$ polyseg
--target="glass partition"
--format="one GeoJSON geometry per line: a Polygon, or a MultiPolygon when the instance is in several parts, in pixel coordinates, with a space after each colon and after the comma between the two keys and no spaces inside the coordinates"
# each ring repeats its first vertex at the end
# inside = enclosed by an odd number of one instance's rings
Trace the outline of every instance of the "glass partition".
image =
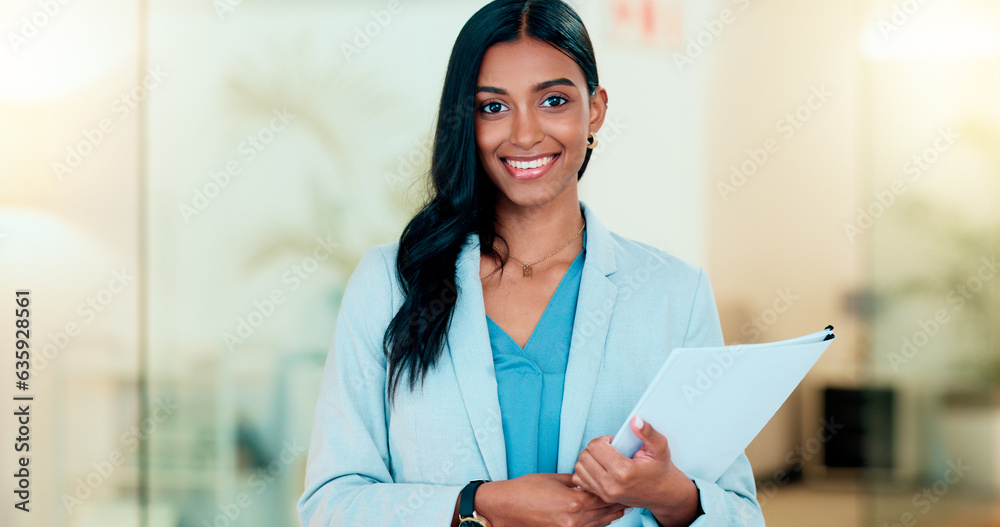
{"type": "Polygon", "coordinates": [[[149,399],[151,407],[169,401],[174,409],[150,443],[149,468],[150,519],[160,510],[179,526],[266,526],[298,524],[294,506],[300,494],[319,378],[332,337],[343,286],[366,247],[395,240],[415,202],[418,175],[425,170],[435,87],[432,83],[401,85],[400,80],[428,69],[421,78],[442,77],[444,61],[399,61],[397,51],[402,38],[439,55],[454,34],[427,35],[421,26],[430,19],[457,20],[468,15],[468,8],[397,18],[398,13],[364,2],[207,3],[149,0],[148,64],[165,73],[164,87],[151,102],[145,141],[148,149],[149,323],[149,399]],[[392,24],[392,37],[364,34],[353,43],[355,29],[380,33],[385,24],[392,24]]]}
{"type": "Polygon", "coordinates": [[[922,7],[912,23],[885,36],[874,23],[861,40],[868,115],[862,137],[869,190],[852,216],[870,256],[870,326],[868,382],[893,391],[893,462],[891,470],[870,470],[869,477],[872,505],[871,525],[995,525],[998,514],[1000,427],[1000,278],[997,259],[1000,247],[1000,110],[995,95],[1000,89],[1000,11],[985,2],[966,1],[922,7]]]}

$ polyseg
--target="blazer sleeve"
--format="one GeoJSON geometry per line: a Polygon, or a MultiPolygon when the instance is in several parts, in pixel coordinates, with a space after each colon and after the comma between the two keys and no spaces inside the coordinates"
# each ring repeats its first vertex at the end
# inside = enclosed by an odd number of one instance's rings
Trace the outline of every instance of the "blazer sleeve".
{"type": "Polygon", "coordinates": [[[337,319],[335,335],[328,354],[322,376],[307,460],[304,491],[297,505],[302,526],[339,526],[354,525],[377,526],[418,525],[445,527],[450,525],[458,495],[463,486],[416,483],[395,483],[391,476],[385,392],[387,363],[382,348],[382,337],[394,312],[392,308],[393,294],[390,267],[379,246],[366,251],[346,285],[337,319]]]}
{"type": "MultiPolygon", "coordinates": [[[[701,506],[704,513],[692,523],[690,527],[755,526],[765,526],[764,519],[756,495],[756,488],[750,464],[744,452],[728,468],[716,481],[709,481],[696,477],[692,479],[699,490],[701,506]]],[[[707,274],[699,269],[698,282],[683,343],[684,347],[724,346],[724,339],[713,293],[707,274]]],[[[642,509],[641,516],[643,527],[659,527],[658,523],[648,510],[642,509]]]]}

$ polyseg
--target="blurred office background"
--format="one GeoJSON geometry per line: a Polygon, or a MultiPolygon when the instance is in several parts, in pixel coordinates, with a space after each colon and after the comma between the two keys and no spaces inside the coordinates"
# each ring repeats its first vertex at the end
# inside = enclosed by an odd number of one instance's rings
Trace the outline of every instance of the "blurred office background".
{"type": "MultiPolygon", "coordinates": [[[[0,292],[11,305],[16,288],[32,290],[31,513],[14,510],[9,492],[0,511],[0,525],[130,525],[203,527],[295,525],[316,392],[344,284],[366,247],[395,240],[420,201],[442,79],[456,33],[483,0],[179,0],[109,1],[12,0],[0,4],[0,292]]],[[[611,106],[580,195],[612,229],[705,267],[711,275],[727,343],[767,342],[835,326],[839,338],[748,450],[769,526],[1000,526],[1000,269],[1000,3],[983,0],[573,0],[592,35],[611,106]]],[[[0,473],[14,473],[13,419],[4,418],[0,473]]],[[[7,393],[15,393],[12,356],[0,362],[7,393]]],[[[0,324],[13,334],[13,315],[5,307],[0,324]]]]}

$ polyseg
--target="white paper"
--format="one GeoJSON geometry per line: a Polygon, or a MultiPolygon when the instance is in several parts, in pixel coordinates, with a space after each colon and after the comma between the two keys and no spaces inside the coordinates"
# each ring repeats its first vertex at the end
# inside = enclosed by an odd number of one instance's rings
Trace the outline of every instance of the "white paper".
{"type": "MultiPolygon", "coordinates": [[[[631,458],[642,444],[632,432],[630,423],[635,414],[668,438],[673,463],[688,476],[715,482],[745,449],[782,405],[833,340],[832,327],[813,334],[775,343],[699,348],[677,348],[669,356],[611,443],[622,456],[631,458]]],[[[617,527],[640,525],[639,514],[635,511],[613,523],[617,527]]]]}

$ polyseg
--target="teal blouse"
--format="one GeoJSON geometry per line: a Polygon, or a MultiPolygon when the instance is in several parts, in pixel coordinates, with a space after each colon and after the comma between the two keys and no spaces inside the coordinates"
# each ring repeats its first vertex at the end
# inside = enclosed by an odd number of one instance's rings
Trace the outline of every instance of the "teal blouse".
{"type": "Polygon", "coordinates": [[[487,316],[488,325],[498,388],[498,396],[506,448],[508,478],[512,479],[527,474],[556,472],[562,396],[576,307],[586,250],[586,230],[583,234],[584,248],[567,270],[523,349],[497,324],[487,316]]]}

